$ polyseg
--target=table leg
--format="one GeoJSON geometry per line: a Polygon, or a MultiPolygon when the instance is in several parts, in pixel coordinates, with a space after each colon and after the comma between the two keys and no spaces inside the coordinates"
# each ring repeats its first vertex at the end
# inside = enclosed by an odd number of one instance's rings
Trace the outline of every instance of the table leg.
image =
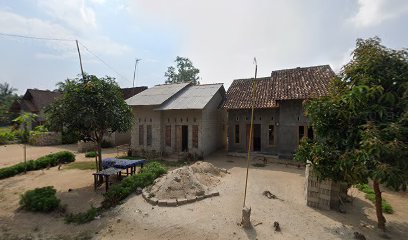
{"type": "Polygon", "coordinates": [[[120,172],[119,170],[118,175],[119,180],[122,180],[121,170],[120,172]]]}
{"type": "Polygon", "coordinates": [[[128,176],[129,175],[129,171],[128,170],[130,169],[126,168],[126,175],[128,176]]]}
{"type": "Polygon", "coordinates": [[[108,191],[109,185],[109,177],[107,174],[105,177],[106,182],[105,186],[106,184],[106,193],[108,191]]]}
{"type": "Polygon", "coordinates": [[[93,175],[94,177],[94,191],[96,191],[97,187],[97,175],[93,175]]]}

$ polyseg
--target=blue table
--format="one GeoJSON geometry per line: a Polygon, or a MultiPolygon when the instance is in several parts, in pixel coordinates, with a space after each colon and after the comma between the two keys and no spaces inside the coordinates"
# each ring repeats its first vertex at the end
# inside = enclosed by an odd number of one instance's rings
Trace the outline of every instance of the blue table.
{"type": "Polygon", "coordinates": [[[142,169],[146,160],[143,159],[139,160],[131,160],[123,159],[111,158],[107,158],[102,160],[102,165],[103,169],[111,168],[111,167],[119,169],[126,169],[126,174],[129,175],[129,169],[131,170],[130,173],[130,175],[136,173],[136,166],[140,166],[142,169]]]}

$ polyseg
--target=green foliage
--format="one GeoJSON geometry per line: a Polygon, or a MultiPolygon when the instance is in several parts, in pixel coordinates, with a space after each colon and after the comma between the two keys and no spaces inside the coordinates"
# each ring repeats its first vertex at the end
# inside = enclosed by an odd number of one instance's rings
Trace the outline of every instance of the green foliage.
{"type": "Polygon", "coordinates": [[[63,130],[62,133],[62,144],[70,144],[77,143],[79,140],[80,139],[79,134],[76,133],[72,131],[63,130]]]}
{"type": "Polygon", "coordinates": [[[44,125],[38,125],[40,126],[36,126],[33,130],[35,132],[48,132],[48,128],[44,125]]]}
{"type": "MultiPolygon", "coordinates": [[[[357,184],[355,187],[361,191],[365,193],[365,198],[369,200],[373,203],[375,203],[375,193],[373,189],[366,184],[357,184]]],[[[392,214],[394,211],[391,205],[384,199],[382,199],[382,211],[388,214],[392,214]]]]}
{"type": "Polygon", "coordinates": [[[1,128],[0,131],[0,145],[5,144],[6,144],[11,141],[14,141],[16,138],[16,136],[14,132],[9,128],[1,128]]]}
{"type": "Polygon", "coordinates": [[[6,83],[0,83],[0,126],[7,125],[11,124],[11,114],[9,113],[9,109],[14,101],[18,99],[18,95],[14,93],[18,90],[9,85],[9,84],[5,82],[6,83]]]}
{"type": "Polygon", "coordinates": [[[65,222],[69,224],[71,223],[80,224],[84,224],[89,222],[95,219],[95,218],[99,213],[100,210],[98,208],[92,207],[91,208],[86,211],[86,212],[74,214],[69,214],[65,216],[65,222]]]}
{"type": "Polygon", "coordinates": [[[75,161],[75,156],[73,153],[65,151],[55,153],[51,154],[41,157],[36,160],[27,161],[27,164],[21,163],[16,164],[10,167],[0,168],[0,179],[11,177],[23,172],[27,169],[27,171],[30,171],[42,169],[49,167],[55,166],[61,163],[69,163],[75,161]]]}
{"type": "Polygon", "coordinates": [[[29,211],[42,212],[49,212],[58,208],[60,201],[56,196],[56,190],[51,186],[46,186],[48,187],[37,188],[33,190],[30,190],[26,192],[22,195],[19,203],[22,208],[29,211]]]}
{"type": "Polygon", "coordinates": [[[28,142],[30,133],[28,129],[28,126],[34,122],[37,118],[38,116],[35,114],[27,112],[22,112],[18,117],[13,120],[13,122],[23,127],[23,134],[21,135],[21,139],[20,139],[22,143],[26,143],[28,142]]]}
{"type": "Polygon", "coordinates": [[[167,169],[159,163],[155,162],[151,162],[146,164],[144,168],[137,174],[128,177],[118,184],[111,187],[108,192],[104,194],[104,199],[101,205],[105,208],[109,208],[119,204],[119,202],[127,197],[132,193],[137,190],[138,187],[143,188],[147,186],[152,184],[155,179],[167,172],[167,169]]]}
{"type": "Polygon", "coordinates": [[[198,70],[200,69],[195,68],[192,63],[188,58],[185,58],[177,56],[176,61],[175,59],[177,69],[176,73],[176,68],[172,66],[170,66],[165,74],[166,79],[167,77],[166,83],[177,83],[190,82],[195,85],[196,85],[200,84],[198,75],[200,71],[198,70]]]}
{"type": "Polygon", "coordinates": [[[83,161],[81,162],[73,162],[69,164],[68,164],[63,168],[66,169],[71,169],[88,170],[96,170],[96,166],[94,161],[83,161]]]}
{"type": "Polygon", "coordinates": [[[95,158],[97,154],[95,151],[93,151],[85,153],[85,157],[88,158],[95,158]]]}
{"type": "Polygon", "coordinates": [[[60,85],[60,89],[63,94],[61,98],[57,99],[46,111],[47,121],[51,129],[61,131],[63,127],[67,132],[75,132],[79,134],[80,140],[91,140],[100,143],[109,129],[112,132],[125,132],[130,129],[132,120],[132,113],[130,108],[124,100],[120,88],[113,78],[109,77],[101,78],[91,75],[86,75],[84,80],[83,78],[69,79],[60,85]]]}
{"type": "Polygon", "coordinates": [[[113,146],[114,145],[110,142],[106,140],[102,140],[101,145],[102,148],[112,148],[113,146]]]}
{"type": "Polygon", "coordinates": [[[364,40],[359,39],[351,61],[345,65],[339,79],[335,79],[329,96],[307,102],[305,107],[307,115],[311,119],[316,138],[313,142],[303,141],[295,155],[295,159],[311,163],[321,178],[330,178],[335,180],[346,181],[351,184],[366,183],[369,177],[395,189],[406,189],[408,182],[408,123],[408,52],[404,50],[400,51],[389,49],[381,45],[378,38],[364,40]]]}
{"type": "MultiPolygon", "coordinates": [[[[295,155],[295,159],[311,164],[320,179],[330,178],[336,181],[345,181],[350,184],[366,183],[372,178],[375,191],[380,192],[379,185],[383,184],[396,190],[406,190],[408,183],[408,133],[408,50],[394,50],[381,46],[379,37],[365,40],[358,39],[352,60],[344,66],[339,78],[333,81],[330,94],[326,97],[308,101],[305,106],[306,114],[310,118],[315,134],[315,139],[311,142],[303,141],[295,155]]],[[[380,228],[385,229],[385,219],[382,214],[381,204],[376,204],[378,224],[380,228]]]]}

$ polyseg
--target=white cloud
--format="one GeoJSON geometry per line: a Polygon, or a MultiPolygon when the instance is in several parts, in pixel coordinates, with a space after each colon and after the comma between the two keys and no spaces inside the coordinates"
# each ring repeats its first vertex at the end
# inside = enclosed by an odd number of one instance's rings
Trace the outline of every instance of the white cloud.
{"type": "Polygon", "coordinates": [[[404,0],[358,0],[358,11],[356,15],[351,18],[355,25],[359,27],[366,27],[378,25],[387,20],[395,18],[403,14],[408,13],[408,1],[404,0]]]}

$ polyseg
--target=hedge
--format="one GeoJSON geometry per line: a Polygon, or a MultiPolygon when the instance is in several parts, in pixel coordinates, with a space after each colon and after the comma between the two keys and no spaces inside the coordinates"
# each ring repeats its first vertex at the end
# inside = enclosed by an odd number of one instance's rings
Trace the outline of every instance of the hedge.
{"type": "Polygon", "coordinates": [[[127,197],[132,193],[138,189],[136,188],[143,188],[147,186],[152,184],[154,180],[163,174],[167,173],[167,169],[158,162],[152,162],[145,165],[138,174],[133,175],[126,178],[118,184],[111,187],[104,195],[104,199],[102,203],[102,207],[109,208],[119,204],[119,202],[127,197]]]}
{"type": "Polygon", "coordinates": [[[75,156],[72,152],[65,151],[55,153],[51,154],[41,157],[36,160],[29,160],[26,164],[22,163],[19,163],[9,167],[1,168],[0,171],[0,179],[2,179],[14,176],[25,171],[25,170],[30,171],[42,169],[58,165],[61,163],[69,163],[75,161],[75,156]]]}

